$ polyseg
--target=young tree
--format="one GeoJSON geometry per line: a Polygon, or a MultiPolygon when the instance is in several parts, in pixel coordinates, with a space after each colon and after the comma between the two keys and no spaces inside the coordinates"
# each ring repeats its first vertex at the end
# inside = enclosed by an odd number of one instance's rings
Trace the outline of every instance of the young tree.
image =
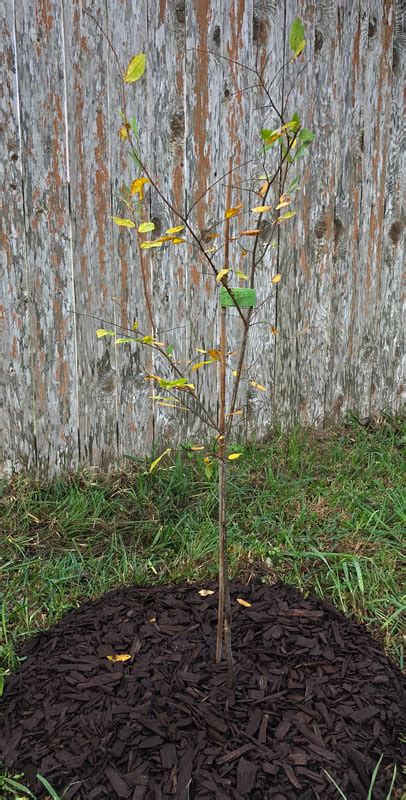
{"type": "MultiPolygon", "coordinates": [[[[242,376],[247,373],[246,358],[250,330],[261,306],[256,306],[256,286],[257,270],[273,241],[276,229],[298,213],[292,207],[295,195],[300,189],[298,176],[287,182],[291,169],[304,154],[314,138],[314,134],[303,126],[297,113],[289,115],[285,106],[278,108],[260,70],[242,65],[253,73],[277,122],[275,128],[263,128],[259,133],[259,146],[250,163],[261,170],[250,182],[250,193],[257,196],[256,205],[246,208],[243,203],[232,204],[232,180],[239,167],[230,161],[220,180],[228,180],[224,210],[217,209],[218,225],[203,234],[196,230],[191,220],[192,212],[205,197],[211,186],[187,209],[176,208],[160,189],[158,181],[151,173],[141,151],[137,120],[126,111],[125,86],[136,83],[142,76],[146,67],[146,54],[140,53],[131,58],[123,78],[122,88],[120,137],[127,147],[134,164],[134,178],[123,194],[122,201],[127,210],[125,217],[112,217],[117,225],[134,230],[151,330],[141,332],[136,321],[126,336],[118,335],[114,329],[97,329],[97,337],[112,336],[116,345],[135,344],[153,349],[156,362],[165,363],[171,377],[153,373],[145,375],[153,387],[153,403],[182,412],[187,411],[200,418],[207,430],[206,442],[189,448],[204,460],[207,477],[212,477],[214,465],[218,465],[219,590],[216,661],[226,660],[229,686],[234,682],[231,630],[231,608],[229,580],[227,534],[227,497],[226,482],[228,465],[241,456],[241,452],[230,452],[234,416],[242,412],[236,407],[242,376]],[[195,360],[185,367],[175,358],[173,344],[159,340],[155,329],[144,264],[144,250],[188,245],[207,263],[213,277],[213,290],[219,294],[219,344],[215,343],[208,350],[199,350],[195,360]],[[154,221],[145,218],[144,194],[147,189],[156,193],[173,215],[173,225],[162,235],[154,236],[154,221]],[[215,418],[197,390],[192,377],[197,370],[217,367],[219,411],[215,418]],[[228,352],[227,308],[236,309],[242,332],[238,345],[228,352]],[[244,273],[232,267],[231,248],[242,250],[249,265],[244,273]],[[226,375],[231,369],[234,380],[228,407],[226,403],[226,375]],[[235,225],[248,215],[252,216],[252,224],[236,230],[235,225]],[[263,220],[270,223],[267,237],[263,236],[263,220]]],[[[303,24],[297,17],[292,24],[289,34],[290,62],[296,61],[306,45],[303,24]]],[[[171,449],[167,448],[150,464],[150,472],[154,471],[171,449]]],[[[248,382],[256,391],[265,391],[265,387],[252,378],[248,382]]],[[[282,278],[277,273],[269,283],[276,285],[282,278]]],[[[106,37],[120,68],[119,59],[110,40],[106,37]]]]}

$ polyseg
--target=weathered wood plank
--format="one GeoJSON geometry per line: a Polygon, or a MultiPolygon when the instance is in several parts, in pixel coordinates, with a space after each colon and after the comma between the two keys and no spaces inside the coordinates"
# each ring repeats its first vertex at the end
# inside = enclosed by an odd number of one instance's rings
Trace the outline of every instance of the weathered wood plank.
{"type": "MultiPolygon", "coordinates": [[[[273,211],[263,214],[257,250],[260,260],[256,269],[257,307],[252,320],[247,361],[248,377],[265,387],[265,393],[248,384],[247,399],[247,420],[246,433],[249,438],[262,435],[268,431],[272,423],[274,405],[278,406],[279,398],[276,392],[275,377],[275,352],[279,341],[271,330],[277,326],[277,301],[280,284],[273,286],[271,280],[280,270],[280,256],[278,247],[268,245],[270,239],[278,244],[279,230],[272,227],[273,211]]],[[[257,63],[276,109],[282,111],[283,89],[284,37],[284,3],[253,2],[252,66],[257,63]]],[[[249,138],[250,152],[257,158],[249,174],[256,179],[253,185],[258,191],[265,182],[260,176],[265,174],[264,168],[271,177],[278,167],[278,150],[271,149],[264,161],[260,131],[264,128],[277,129],[281,123],[264,90],[259,88],[250,93],[253,104],[248,117],[251,121],[251,134],[249,138]]],[[[276,206],[280,194],[276,184],[267,197],[266,204],[276,206]]],[[[261,197],[253,194],[250,199],[251,207],[263,204],[261,197]]],[[[248,226],[255,229],[259,216],[253,215],[248,226]]],[[[251,75],[250,84],[258,83],[255,77],[251,75]]]]}
{"type": "MultiPolygon", "coordinates": [[[[160,189],[176,210],[185,215],[185,118],[184,97],[186,34],[186,14],[184,4],[162,0],[158,3],[148,5],[148,128],[153,134],[149,151],[149,162],[152,174],[160,189]]],[[[187,359],[187,329],[190,311],[187,307],[190,266],[194,250],[186,243],[173,244],[168,242],[159,250],[147,251],[145,260],[151,271],[151,292],[153,299],[153,324],[158,340],[174,347],[174,356],[183,369],[187,359]]],[[[154,404],[154,441],[160,449],[165,443],[173,446],[187,438],[187,413],[154,404]]],[[[163,201],[152,188],[150,195],[150,214],[157,227],[155,233],[164,234],[167,229],[182,224],[180,219],[166,207],[163,201]]],[[[170,379],[177,377],[169,365],[156,353],[154,359],[154,373],[170,379]]],[[[191,239],[185,230],[179,232],[179,238],[191,239]]]]}
{"type": "MultiPolygon", "coordinates": [[[[349,102],[342,103],[341,113],[337,110],[337,118],[348,120],[346,127],[351,141],[358,144],[360,157],[353,162],[349,151],[347,158],[347,170],[351,170],[345,186],[346,209],[343,207],[343,225],[347,213],[354,243],[354,258],[350,278],[352,286],[351,300],[347,307],[349,322],[346,387],[347,405],[362,417],[368,416],[372,407],[376,409],[381,403],[375,395],[376,389],[375,368],[383,342],[378,341],[377,317],[388,312],[382,293],[382,251],[385,210],[385,187],[388,152],[390,101],[390,61],[393,42],[394,15],[391,0],[382,3],[376,0],[358,4],[358,29],[354,44],[358,59],[358,75],[354,87],[353,113],[350,112],[349,102]],[[358,122],[358,128],[353,125],[354,116],[358,122]]],[[[343,32],[343,38],[348,37],[348,26],[343,32]]]]}
{"type": "MultiPolygon", "coordinates": [[[[70,181],[70,200],[72,216],[72,237],[73,270],[75,285],[75,319],[77,343],[78,397],[80,462],[107,465],[117,457],[116,371],[116,356],[114,342],[106,338],[96,340],[97,327],[108,328],[116,319],[114,296],[114,267],[112,255],[112,237],[108,110],[108,47],[106,41],[94,20],[84,13],[81,0],[74,0],[64,6],[69,163],[70,181]]],[[[104,0],[96,0],[89,8],[103,28],[108,29],[104,0]]]]}
{"type": "Polygon", "coordinates": [[[405,402],[406,353],[404,336],[405,324],[404,305],[402,301],[402,285],[404,258],[404,235],[406,168],[404,122],[404,101],[403,97],[406,51],[406,15],[403,3],[398,1],[387,6],[386,25],[381,33],[382,51],[378,80],[383,80],[385,85],[384,99],[385,107],[380,111],[384,116],[382,131],[384,152],[382,158],[386,157],[385,172],[381,177],[381,191],[384,195],[384,211],[381,229],[378,234],[382,237],[382,248],[380,256],[381,266],[375,310],[375,324],[377,344],[377,352],[373,367],[371,391],[370,413],[376,413],[382,410],[400,409],[405,402]]]}
{"type": "MultiPolygon", "coordinates": [[[[219,225],[219,209],[224,209],[225,187],[217,183],[209,192],[205,192],[226,170],[220,134],[221,130],[222,104],[224,97],[224,63],[216,55],[222,52],[221,36],[222,32],[222,3],[218,0],[202,3],[195,0],[186,4],[185,113],[186,156],[185,173],[185,198],[188,211],[198,201],[190,217],[190,221],[198,236],[203,236],[207,230],[221,234],[215,243],[222,243],[224,227],[219,225]]],[[[192,255],[189,254],[186,305],[188,318],[187,343],[187,357],[195,362],[198,358],[197,349],[218,348],[218,301],[215,279],[211,266],[197,248],[193,248],[192,255]]],[[[193,377],[193,382],[213,418],[217,419],[218,405],[216,365],[212,364],[197,371],[193,377]]],[[[190,418],[189,423],[189,434],[195,438],[202,429],[200,422],[190,418]]],[[[210,256],[221,269],[221,258],[210,252],[210,256]]],[[[213,242],[204,240],[205,246],[209,249],[213,242]]]]}
{"type": "MultiPolygon", "coordinates": [[[[78,464],[77,441],[77,414],[74,321],[71,311],[73,294],[66,151],[66,134],[63,44],[61,4],[55,0],[46,2],[22,0],[15,4],[16,20],[17,68],[19,79],[25,224],[32,325],[33,384],[35,404],[35,430],[38,470],[51,475],[64,469],[74,469],[78,464]]],[[[25,402],[24,396],[20,396],[20,404],[25,402]]]]}
{"type": "MultiPolygon", "coordinates": [[[[118,455],[146,455],[151,452],[153,440],[153,413],[150,383],[145,380],[145,374],[153,370],[151,351],[139,345],[125,344],[117,347],[117,400],[118,422],[118,455]]],[[[124,71],[132,55],[146,51],[147,57],[146,71],[140,82],[126,87],[125,96],[129,116],[135,115],[139,127],[142,155],[148,162],[151,145],[149,122],[147,111],[147,87],[152,78],[147,30],[148,18],[146,0],[119,0],[113,11],[108,10],[108,32],[124,71]]],[[[138,320],[142,332],[150,333],[151,322],[145,298],[141,269],[150,270],[148,252],[140,251],[135,231],[113,226],[113,248],[112,275],[118,322],[123,328],[122,334],[138,320]]],[[[128,211],[120,199],[124,185],[128,187],[137,174],[137,167],[128,155],[128,146],[120,140],[118,133],[121,124],[120,115],[122,82],[114,56],[109,51],[109,118],[111,173],[113,211],[115,215],[127,217],[128,211]]],[[[149,193],[146,188],[144,204],[145,216],[149,217],[149,193]]],[[[149,271],[147,277],[147,286],[151,292],[149,271]]]]}
{"type": "Polygon", "coordinates": [[[18,105],[19,99],[14,40],[14,30],[13,1],[3,0],[0,4],[2,77],[0,89],[0,104],[3,130],[0,144],[1,194],[0,204],[1,220],[1,254],[0,349],[0,429],[2,433],[2,442],[0,446],[0,459],[7,472],[35,467],[34,418],[31,361],[28,276],[26,259],[20,134],[18,105]]]}

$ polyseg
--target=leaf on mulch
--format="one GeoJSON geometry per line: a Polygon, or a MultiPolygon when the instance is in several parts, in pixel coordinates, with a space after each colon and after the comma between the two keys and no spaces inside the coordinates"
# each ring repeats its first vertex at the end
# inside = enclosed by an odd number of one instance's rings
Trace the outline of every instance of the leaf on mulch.
{"type": "Polygon", "coordinates": [[[107,658],[110,661],[114,663],[119,662],[125,662],[131,659],[131,655],[129,654],[117,654],[113,655],[108,655],[107,658]]]}

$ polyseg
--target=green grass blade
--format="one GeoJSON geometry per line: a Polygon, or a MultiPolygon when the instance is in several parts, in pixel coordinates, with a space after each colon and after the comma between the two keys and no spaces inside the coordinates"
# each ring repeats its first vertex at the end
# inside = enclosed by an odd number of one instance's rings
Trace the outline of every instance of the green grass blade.
{"type": "Polygon", "coordinates": [[[37,774],[37,778],[43,785],[47,790],[52,800],[61,800],[60,796],[57,793],[46,779],[38,773],[37,774]]]}
{"type": "Polygon", "coordinates": [[[382,754],[379,759],[374,769],[372,774],[370,786],[368,791],[367,800],[373,800],[373,796],[372,793],[376,780],[379,769],[383,758],[383,754],[382,754]]]}
{"type": "Polygon", "coordinates": [[[328,774],[327,770],[323,769],[323,772],[326,774],[328,778],[337,790],[340,796],[343,800],[347,800],[347,798],[340,788],[329,773],[328,774]]]}

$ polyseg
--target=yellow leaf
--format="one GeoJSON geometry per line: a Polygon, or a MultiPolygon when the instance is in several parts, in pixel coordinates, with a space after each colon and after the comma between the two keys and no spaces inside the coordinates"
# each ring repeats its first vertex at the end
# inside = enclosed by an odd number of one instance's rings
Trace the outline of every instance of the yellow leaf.
{"type": "Polygon", "coordinates": [[[254,236],[258,235],[260,233],[260,229],[255,229],[251,230],[246,230],[242,231],[240,235],[243,236],[243,235],[254,236]]]}
{"type": "Polygon", "coordinates": [[[241,209],[243,206],[242,202],[235,207],[231,207],[225,211],[225,215],[226,219],[228,219],[238,214],[241,209]]]}
{"type": "Polygon", "coordinates": [[[178,244],[186,242],[186,239],[179,237],[172,237],[172,243],[174,244],[178,244]]]}
{"type": "Polygon", "coordinates": [[[206,589],[202,589],[198,591],[198,594],[203,597],[206,597],[214,594],[216,593],[212,590],[206,589]]]}
{"type": "Polygon", "coordinates": [[[274,284],[275,284],[279,283],[282,277],[282,275],[278,273],[272,278],[271,283],[274,284]]]}
{"type": "Polygon", "coordinates": [[[251,380],[250,383],[250,385],[260,391],[266,391],[266,387],[265,387],[262,385],[253,380],[251,380]]]}
{"type": "Polygon", "coordinates": [[[221,356],[221,354],[220,350],[216,349],[210,349],[207,351],[213,361],[217,361],[220,360],[221,356]]]}
{"type": "Polygon", "coordinates": [[[184,225],[178,225],[180,226],[173,227],[166,230],[166,233],[169,234],[175,234],[183,230],[184,229],[184,225]]]}
{"type": "Polygon", "coordinates": [[[271,326],[270,330],[273,335],[277,335],[278,331],[278,330],[275,326],[271,326]]]}
{"type": "Polygon", "coordinates": [[[235,453],[228,455],[228,460],[235,460],[242,456],[242,453],[235,453]]]}
{"type": "Polygon", "coordinates": [[[132,337],[122,337],[120,338],[116,338],[115,343],[117,345],[135,341],[137,340],[132,337]]]}
{"type": "Polygon", "coordinates": [[[185,383],[187,384],[181,385],[183,386],[175,387],[181,390],[185,389],[189,389],[193,391],[195,390],[195,388],[194,384],[190,383],[185,383]]]}
{"type": "Polygon", "coordinates": [[[158,240],[153,240],[151,241],[145,241],[141,243],[140,247],[143,249],[160,248],[162,245],[162,241],[158,240]]]}
{"type": "Polygon", "coordinates": [[[217,248],[215,247],[211,247],[204,250],[204,253],[207,254],[211,253],[216,252],[217,248]]]}
{"type": "Polygon", "coordinates": [[[150,183],[149,178],[141,177],[136,179],[131,183],[130,188],[130,194],[132,195],[139,194],[139,200],[143,200],[143,188],[145,184],[150,183]]]}
{"type": "Polygon", "coordinates": [[[248,280],[249,278],[249,276],[238,270],[236,270],[235,273],[238,278],[242,280],[248,280]]]}
{"type": "Polygon", "coordinates": [[[130,129],[130,125],[128,123],[123,125],[122,125],[120,129],[119,130],[119,134],[120,138],[124,141],[128,139],[128,133],[130,129]]]}
{"type": "Polygon", "coordinates": [[[96,331],[96,335],[99,339],[105,336],[115,336],[115,332],[111,330],[99,329],[97,330],[96,331]]]}
{"type": "Polygon", "coordinates": [[[225,277],[228,274],[229,270],[230,269],[226,268],[218,271],[216,278],[216,282],[220,282],[224,276],[225,277]]]}
{"type": "Polygon", "coordinates": [[[202,367],[202,366],[214,363],[214,361],[212,360],[207,360],[199,362],[192,366],[192,371],[195,371],[202,367]]]}
{"type": "Polygon", "coordinates": [[[237,603],[244,607],[251,607],[252,605],[251,603],[241,598],[237,598],[237,603]]]}
{"type": "Polygon", "coordinates": [[[252,208],[251,211],[255,213],[263,213],[267,211],[272,210],[272,206],[268,205],[260,205],[262,206],[257,206],[252,208]]]}
{"type": "Polygon", "coordinates": [[[135,223],[131,220],[126,218],[112,217],[113,221],[119,226],[130,228],[136,228],[135,223]]]}
{"type": "Polygon", "coordinates": [[[149,473],[151,473],[155,470],[159,463],[167,454],[171,452],[171,448],[167,448],[159,457],[152,462],[149,469],[149,473]]]}
{"type": "Polygon", "coordinates": [[[243,413],[242,410],[236,410],[236,411],[228,413],[227,416],[239,415],[243,413]]]}
{"type": "Polygon", "coordinates": [[[114,663],[119,662],[125,662],[131,659],[133,657],[129,654],[117,654],[115,655],[111,655],[107,656],[108,660],[114,663]]]}
{"type": "Polygon", "coordinates": [[[205,449],[204,446],[199,446],[195,445],[197,446],[191,446],[190,449],[192,451],[200,451],[205,449]]]}
{"type": "Polygon", "coordinates": [[[288,211],[290,212],[287,212],[283,215],[282,216],[277,218],[276,222],[279,223],[283,221],[291,218],[295,216],[297,212],[293,211],[288,211]]]}
{"type": "Polygon", "coordinates": [[[155,224],[152,222],[144,222],[140,224],[138,228],[138,232],[143,233],[149,232],[155,229],[155,224]]]}
{"type": "Polygon", "coordinates": [[[145,53],[141,53],[131,58],[129,63],[125,74],[123,80],[127,83],[132,83],[140,79],[144,72],[146,63],[146,57],[145,53]]]}
{"type": "Polygon", "coordinates": [[[284,194],[280,197],[278,205],[275,206],[276,211],[277,210],[281,208],[290,204],[290,195],[286,194],[284,194]]]}
{"type": "Polygon", "coordinates": [[[219,237],[219,234],[217,233],[209,233],[204,236],[204,240],[211,240],[219,237]]]}
{"type": "Polygon", "coordinates": [[[261,187],[259,191],[259,193],[262,197],[267,193],[269,186],[270,185],[268,181],[265,181],[261,187]]]}
{"type": "Polygon", "coordinates": [[[233,370],[232,373],[233,376],[236,377],[238,376],[238,372],[237,370],[233,370]]]}
{"type": "Polygon", "coordinates": [[[131,330],[136,331],[139,327],[139,323],[138,321],[134,321],[133,326],[132,324],[131,330]]]}

